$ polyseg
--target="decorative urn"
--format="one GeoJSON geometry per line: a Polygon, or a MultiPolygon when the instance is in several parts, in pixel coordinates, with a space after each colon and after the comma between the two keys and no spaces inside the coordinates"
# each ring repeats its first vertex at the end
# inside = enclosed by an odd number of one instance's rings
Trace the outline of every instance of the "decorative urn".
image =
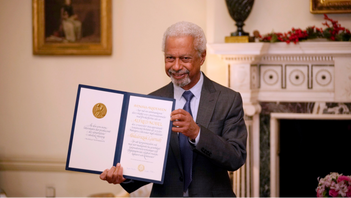
{"type": "Polygon", "coordinates": [[[231,35],[232,36],[249,36],[249,34],[250,33],[244,32],[243,27],[245,25],[244,22],[246,20],[250,13],[252,9],[254,2],[254,0],[226,0],[226,5],[230,15],[232,19],[236,22],[237,30],[236,32],[232,32],[231,35]]]}

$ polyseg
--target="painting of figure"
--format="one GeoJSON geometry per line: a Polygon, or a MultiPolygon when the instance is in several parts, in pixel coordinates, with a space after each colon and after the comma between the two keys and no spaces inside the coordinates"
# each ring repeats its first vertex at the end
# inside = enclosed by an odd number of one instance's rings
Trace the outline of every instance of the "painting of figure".
{"type": "Polygon", "coordinates": [[[112,55],[112,0],[32,0],[33,34],[33,54],[36,55],[112,55]]]}
{"type": "Polygon", "coordinates": [[[99,43],[101,39],[101,25],[100,21],[101,11],[101,4],[100,0],[45,0],[44,2],[45,38],[45,42],[50,43],[99,43]]]}

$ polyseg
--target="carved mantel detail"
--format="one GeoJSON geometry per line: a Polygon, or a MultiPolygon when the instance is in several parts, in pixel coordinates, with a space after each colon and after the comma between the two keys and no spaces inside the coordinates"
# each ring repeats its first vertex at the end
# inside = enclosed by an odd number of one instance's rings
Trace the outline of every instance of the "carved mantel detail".
{"type": "Polygon", "coordinates": [[[209,53],[216,54],[230,66],[230,87],[235,90],[239,91],[243,96],[244,104],[250,105],[255,104],[259,101],[313,101],[336,102],[346,102],[351,100],[351,42],[302,42],[297,44],[275,43],[238,43],[208,44],[209,53]]]}

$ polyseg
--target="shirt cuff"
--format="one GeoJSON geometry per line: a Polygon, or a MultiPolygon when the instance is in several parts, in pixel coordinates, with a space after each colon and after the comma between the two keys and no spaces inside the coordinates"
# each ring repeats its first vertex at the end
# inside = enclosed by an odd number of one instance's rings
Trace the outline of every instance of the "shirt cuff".
{"type": "Polygon", "coordinates": [[[194,141],[189,138],[189,142],[193,145],[196,146],[199,141],[200,136],[201,132],[201,127],[199,131],[199,132],[196,138],[195,137],[195,141],[194,141]]]}

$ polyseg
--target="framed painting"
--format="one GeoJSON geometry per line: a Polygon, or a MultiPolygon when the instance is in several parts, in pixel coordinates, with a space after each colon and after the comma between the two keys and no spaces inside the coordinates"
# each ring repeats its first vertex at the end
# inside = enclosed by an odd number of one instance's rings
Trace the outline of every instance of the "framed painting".
{"type": "Polygon", "coordinates": [[[338,13],[351,13],[351,0],[310,0],[310,12],[314,14],[319,14],[338,13]]]}
{"type": "Polygon", "coordinates": [[[112,14],[112,0],[32,0],[33,40],[33,54],[38,55],[111,55],[112,51],[112,26],[111,22],[112,14]]]}

